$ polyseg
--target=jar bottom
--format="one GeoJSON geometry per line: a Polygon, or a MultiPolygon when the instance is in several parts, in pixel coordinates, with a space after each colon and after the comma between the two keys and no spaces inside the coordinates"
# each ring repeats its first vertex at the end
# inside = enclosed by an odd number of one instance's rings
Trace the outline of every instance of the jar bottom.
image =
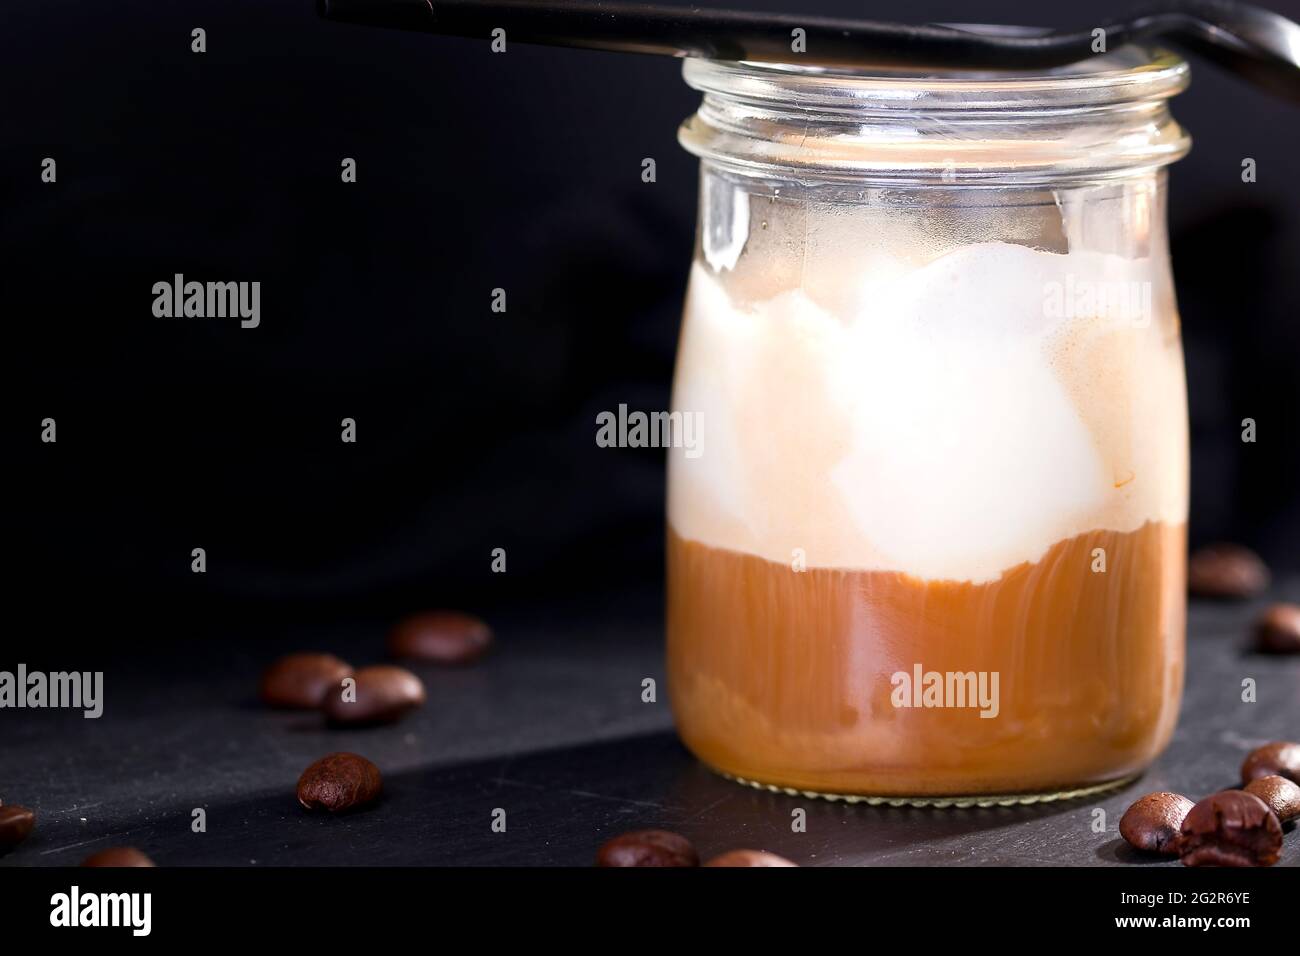
{"type": "Polygon", "coordinates": [[[952,809],[1004,807],[1040,804],[1091,797],[1123,788],[1138,778],[1142,772],[1132,773],[1110,780],[1075,788],[1024,793],[936,796],[885,796],[857,793],[832,793],[784,786],[738,776],[701,761],[712,772],[733,782],[755,789],[791,796],[800,796],[838,802],[876,806],[952,809]]]}

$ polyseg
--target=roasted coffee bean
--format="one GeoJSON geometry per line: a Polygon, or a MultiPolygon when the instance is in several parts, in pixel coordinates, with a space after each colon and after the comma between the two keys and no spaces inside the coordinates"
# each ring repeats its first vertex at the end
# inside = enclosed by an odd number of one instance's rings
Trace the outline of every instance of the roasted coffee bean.
{"type": "Polygon", "coordinates": [[[611,839],[601,846],[597,855],[597,867],[694,867],[699,865],[699,856],[692,844],[686,838],[672,832],[660,830],[641,830],[624,833],[611,839]]]}
{"type": "Polygon", "coordinates": [[[1275,775],[1284,777],[1294,783],[1300,783],[1300,744],[1289,742],[1274,742],[1252,750],[1241,767],[1242,783],[1248,783],[1257,778],[1275,775]]]}
{"type": "Polygon", "coordinates": [[[1253,551],[1240,545],[1221,543],[1200,548],[1190,556],[1188,567],[1188,586],[1190,593],[1198,596],[1218,598],[1247,598],[1262,592],[1268,587],[1270,575],[1266,565],[1253,551]]]}
{"type": "Polygon", "coordinates": [[[1255,623],[1255,641],[1258,649],[1266,653],[1285,654],[1300,653],[1300,605],[1292,604],[1275,604],[1267,609],[1255,623]]]}
{"type": "Polygon", "coordinates": [[[33,811],[24,807],[16,805],[0,806],[0,849],[14,846],[26,838],[31,832],[35,824],[35,815],[33,811]]]}
{"type": "Polygon", "coordinates": [[[310,765],[300,776],[297,787],[297,796],[301,805],[308,810],[323,809],[335,814],[355,809],[376,800],[382,789],[382,777],[377,767],[365,758],[353,753],[342,752],[329,754],[310,765]]]}
{"type": "Polygon", "coordinates": [[[113,847],[101,851],[94,854],[82,861],[81,866],[86,867],[117,868],[132,868],[155,867],[154,863],[149,857],[139,850],[133,847],[113,847]]]}
{"type": "Polygon", "coordinates": [[[1228,790],[1209,796],[1194,805],[1185,818],[1181,829],[1180,846],[1182,862],[1188,866],[1268,866],[1278,861],[1282,844],[1282,828],[1277,816],[1258,796],[1238,790],[1228,790]]]}
{"type": "Polygon", "coordinates": [[[1131,846],[1142,851],[1177,856],[1179,852],[1178,845],[1182,824],[1193,803],[1190,799],[1178,794],[1167,792],[1155,792],[1142,797],[1129,807],[1119,822],[1119,833],[1131,846]]]}
{"type": "Polygon", "coordinates": [[[726,852],[703,864],[707,867],[797,867],[797,864],[777,855],[763,851],[741,849],[726,852]]]}
{"type": "Polygon", "coordinates": [[[389,635],[388,648],[393,656],[453,665],[470,663],[481,657],[488,649],[492,641],[492,632],[483,621],[470,615],[449,611],[436,611],[411,616],[400,622],[389,635]]]}
{"type": "Polygon", "coordinates": [[[263,701],[272,707],[295,709],[314,709],[319,707],[325,694],[353,672],[351,666],[333,655],[321,653],[296,653],[280,658],[263,673],[260,686],[260,694],[263,701]]]}
{"type": "Polygon", "coordinates": [[[396,721],[409,711],[424,704],[426,697],[425,687],[417,676],[405,669],[389,665],[377,665],[357,670],[351,677],[356,682],[349,692],[346,679],[328,691],[321,704],[322,709],[330,722],[338,725],[357,726],[381,724],[396,721]]]}
{"type": "Polygon", "coordinates": [[[1254,779],[1244,787],[1244,791],[1260,798],[1278,817],[1281,822],[1285,823],[1300,816],[1300,785],[1279,776],[1273,775],[1254,779]]]}

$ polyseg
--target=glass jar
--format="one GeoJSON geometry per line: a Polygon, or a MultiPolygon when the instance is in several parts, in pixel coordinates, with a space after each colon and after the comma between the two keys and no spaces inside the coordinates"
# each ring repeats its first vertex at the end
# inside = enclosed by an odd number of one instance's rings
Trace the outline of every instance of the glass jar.
{"type": "Polygon", "coordinates": [[[921,804],[1028,802],[1093,792],[1133,777],[1168,744],[1183,685],[1188,464],[1185,377],[1166,235],[1166,167],[1190,148],[1166,101],[1188,84],[1187,64],[1168,54],[1127,48],[1071,68],[1038,74],[871,75],[795,67],[686,60],[684,78],[705,96],[679,138],[702,161],[698,237],[674,375],[673,412],[698,417],[698,447],[669,452],[667,644],[670,697],[680,737],[704,763],[739,781],[788,791],[921,804]]]}

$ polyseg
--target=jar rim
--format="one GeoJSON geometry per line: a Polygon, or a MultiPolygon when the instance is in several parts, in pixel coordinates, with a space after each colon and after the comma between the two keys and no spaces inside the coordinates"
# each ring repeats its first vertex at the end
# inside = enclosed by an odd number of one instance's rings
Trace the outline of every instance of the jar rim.
{"type": "Polygon", "coordinates": [[[682,146],[704,160],[744,176],[769,176],[858,183],[991,186],[1093,182],[1134,175],[1169,164],[1187,153],[1191,141],[1169,112],[1168,99],[1189,85],[1189,65],[1175,54],[1133,46],[1098,55],[1080,64],[1048,71],[975,73],[937,72],[913,75],[734,61],[686,60],[683,71],[686,83],[704,94],[697,112],[678,131],[682,146]]]}
{"type": "Polygon", "coordinates": [[[1068,66],[1038,71],[940,71],[866,70],[758,62],[686,59],[682,68],[686,84],[702,92],[762,104],[779,104],[792,109],[1023,110],[1030,111],[1117,105],[1169,98],[1187,88],[1191,72],[1185,59],[1169,51],[1130,45],[1068,66]]]}

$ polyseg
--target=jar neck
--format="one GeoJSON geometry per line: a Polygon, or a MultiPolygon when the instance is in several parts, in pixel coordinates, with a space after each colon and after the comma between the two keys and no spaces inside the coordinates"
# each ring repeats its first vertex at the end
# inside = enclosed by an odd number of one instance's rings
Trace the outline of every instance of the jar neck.
{"type": "Polygon", "coordinates": [[[678,138],[687,150],[734,173],[888,185],[1025,185],[1099,181],[1138,174],[1172,162],[1186,153],[1191,141],[1169,112],[1168,99],[1188,85],[1188,65],[1172,55],[1132,51],[1112,62],[1040,75],[875,76],[766,65],[687,60],[683,70],[687,83],[705,94],[698,112],[682,125],[678,138]]]}

